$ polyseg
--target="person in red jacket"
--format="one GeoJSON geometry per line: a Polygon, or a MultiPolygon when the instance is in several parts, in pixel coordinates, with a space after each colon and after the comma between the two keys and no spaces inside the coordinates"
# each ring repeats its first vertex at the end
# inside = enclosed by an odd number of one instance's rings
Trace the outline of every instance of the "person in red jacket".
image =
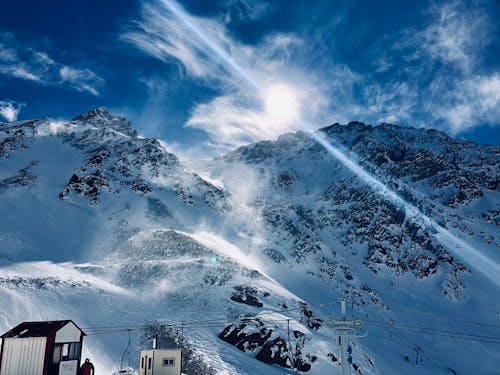
{"type": "Polygon", "coordinates": [[[93,365],[88,358],[86,358],[84,363],[81,367],[80,370],[79,375],[94,375],[95,373],[94,367],[93,365]]]}

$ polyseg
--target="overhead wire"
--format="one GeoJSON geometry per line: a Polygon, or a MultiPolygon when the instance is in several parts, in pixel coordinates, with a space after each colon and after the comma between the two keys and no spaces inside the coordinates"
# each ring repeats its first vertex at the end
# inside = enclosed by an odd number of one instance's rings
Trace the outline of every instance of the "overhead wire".
{"type": "MultiPolygon", "coordinates": [[[[236,319],[232,320],[227,317],[223,317],[203,320],[197,320],[177,322],[162,322],[163,326],[173,328],[218,328],[224,324],[234,324],[258,321],[269,324],[282,325],[288,324],[290,318],[266,317],[265,316],[301,310],[308,307],[324,307],[338,303],[341,301],[329,301],[329,302],[317,304],[308,304],[304,306],[285,308],[279,310],[267,311],[251,316],[241,315],[236,319]]],[[[500,336],[493,336],[474,333],[469,332],[444,330],[426,327],[362,318],[361,319],[365,324],[393,330],[397,330],[464,340],[500,344],[500,336]]],[[[125,325],[107,326],[85,327],[88,336],[103,335],[120,333],[130,331],[139,331],[148,327],[147,323],[142,325],[125,325]]],[[[395,309],[384,309],[373,306],[365,306],[351,302],[346,302],[364,308],[377,309],[387,311],[393,311],[408,314],[442,318],[447,320],[465,324],[489,327],[500,327],[494,324],[482,322],[443,317],[423,312],[417,312],[395,309]]]]}
{"type": "Polygon", "coordinates": [[[375,306],[364,306],[360,304],[355,304],[355,305],[370,309],[376,309],[391,312],[391,311],[405,314],[425,316],[437,319],[445,320],[472,325],[484,326],[487,327],[500,328],[500,324],[496,324],[485,322],[474,321],[462,319],[452,318],[442,315],[437,315],[426,312],[419,311],[421,312],[404,310],[391,308],[387,309],[375,306]]]}
{"type": "Polygon", "coordinates": [[[365,324],[370,325],[386,328],[390,327],[391,329],[401,330],[419,333],[430,335],[447,337],[472,341],[493,343],[500,344],[500,337],[488,336],[477,335],[464,332],[451,331],[447,331],[439,330],[427,327],[421,327],[398,325],[393,325],[389,323],[378,321],[365,321],[365,324]]]}

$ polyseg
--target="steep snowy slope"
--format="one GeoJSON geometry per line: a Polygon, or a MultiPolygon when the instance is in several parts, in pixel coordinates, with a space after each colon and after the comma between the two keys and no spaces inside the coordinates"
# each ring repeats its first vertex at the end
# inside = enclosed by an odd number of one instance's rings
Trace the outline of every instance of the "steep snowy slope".
{"type": "Polygon", "coordinates": [[[124,216],[131,222],[135,216],[129,212],[137,212],[139,222],[155,223],[159,221],[179,227],[199,222],[197,210],[208,214],[224,204],[224,193],[183,167],[177,158],[168,152],[155,140],[138,138],[134,130],[123,118],[115,117],[102,110],[94,110],[67,123],[56,122],[48,119],[21,123],[13,123],[1,126],[2,188],[5,198],[2,207],[7,226],[2,229],[2,241],[9,244],[10,254],[0,254],[10,259],[31,259],[76,260],[90,249],[81,247],[92,244],[92,237],[101,241],[106,230],[123,229],[123,225],[116,225],[116,220],[124,216]],[[176,222],[175,211],[182,211],[183,223],[176,222]],[[159,200],[159,195],[173,207],[168,207],[159,200]],[[51,250],[37,248],[36,243],[41,243],[51,250]],[[205,206],[210,206],[213,210],[205,210],[205,206]],[[146,218],[139,217],[145,213],[146,218]]]}
{"type": "MultiPolygon", "coordinates": [[[[435,228],[424,225],[386,197],[375,192],[359,177],[302,132],[282,136],[275,142],[266,141],[243,147],[209,164],[211,177],[220,180],[230,192],[238,180],[255,181],[254,195],[247,200],[247,207],[253,211],[247,235],[258,232],[260,239],[253,247],[254,253],[262,253],[272,264],[269,273],[284,286],[312,303],[321,303],[333,297],[353,302],[358,311],[352,313],[385,328],[369,327],[370,335],[360,343],[376,352],[375,361],[381,373],[396,373],[398,368],[405,368],[403,359],[417,346],[424,348],[428,372],[447,373],[447,367],[466,373],[494,373],[494,359],[498,350],[500,291],[489,275],[484,275],[479,260],[473,264],[465,263],[456,248],[439,240],[435,228]],[[467,332],[495,339],[493,343],[425,335],[431,329],[445,335],[451,332],[467,332]],[[418,333],[402,333],[386,328],[399,324],[429,328],[418,333]],[[492,323],[495,327],[461,324],[440,317],[492,323]],[[481,353],[482,361],[480,366],[474,358],[461,352],[481,353]]],[[[406,128],[385,124],[375,127],[359,123],[351,123],[345,126],[336,124],[321,130],[331,143],[431,219],[498,265],[500,252],[498,229],[500,224],[499,147],[455,141],[443,133],[433,130],[406,128]]]]}
{"type": "MultiPolygon", "coordinates": [[[[300,132],[241,148],[202,167],[191,167],[166,150],[159,141],[140,138],[127,121],[98,108],[65,123],[46,119],[0,125],[0,297],[3,308],[0,323],[2,332],[22,320],[44,318],[72,318],[88,329],[87,348],[104,373],[110,373],[122,354],[131,328],[136,346],[140,327],[146,320],[160,319],[180,330],[179,322],[185,321],[184,334],[206,362],[218,372],[228,374],[285,374],[293,358],[299,370],[312,374],[338,373],[338,357],[335,334],[328,324],[328,316],[338,316],[340,298],[350,302],[349,314],[362,319],[369,336],[353,340],[353,372],[364,374],[406,372],[410,374],[495,373],[495,355],[500,344],[500,304],[497,287],[438,240],[431,229],[409,219],[402,208],[375,193],[320,146],[300,132]],[[419,367],[413,365],[416,345],[424,349],[419,367]],[[490,327],[464,321],[492,323],[490,327]]],[[[371,172],[430,217],[490,257],[498,254],[498,157],[499,148],[458,142],[439,132],[386,125],[374,127],[354,122],[346,126],[334,125],[321,131],[371,172]]]]}
{"type": "MultiPolygon", "coordinates": [[[[309,328],[301,323],[306,305],[298,309],[299,299],[263,273],[260,264],[222,237],[237,237],[238,227],[226,226],[224,217],[230,210],[228,194],[191,171],[155,140],[140,138],[126,121],[101,110],[94,110],[65,123],[47,119],[1,125],[1,194],[0,209],[2,213],[0,257],[0,290],[3,309],[0,329],[5,330],[21,320],[70,317],[89,330],[87,349],[104,372],[111,373],[127,341],[127,332],[113,334],[94,327],[131,327],[135,336],[141,336],[137,328],[147,320],[161,319],[171,323],[186,322],[185,334],[209,365],[222,373],[285,373],[283,369],[263,363],[229,345],[217,336],[229,325],[239,321],[240,317],[262,315],[259,321],[268,324],[269,340],[284,339],[284,321],[290,319],[298,332],[309,333],[309,328]],[[284,306],[297,307],[285,316],[282,311],[284,306]]],[[[304,350],[304,363],[308,355],[307,350],[327,351],[317,366],[331,366],[326,354],[336,351],[331,338],[310,342],[304,350]]],[[[280,364],[291,364],[287,356],[280,364]]],[[[262,351],[256,346],[254,356],[262,351]]]]}

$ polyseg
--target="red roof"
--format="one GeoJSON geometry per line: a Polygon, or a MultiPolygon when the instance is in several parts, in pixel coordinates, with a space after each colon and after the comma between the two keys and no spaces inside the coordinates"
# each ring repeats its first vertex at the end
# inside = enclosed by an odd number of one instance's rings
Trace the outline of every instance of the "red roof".
{"type": "Polygon", "coordinates": [[[47,337],[53,334],[66,325],[71,322],[85,335],[85,333],[71,320],[61,320],[57,321],[48,321],[28,322],[24,322],[15,327],[1,336],[0,338],[14,338],[37,337],[47,337]]]}

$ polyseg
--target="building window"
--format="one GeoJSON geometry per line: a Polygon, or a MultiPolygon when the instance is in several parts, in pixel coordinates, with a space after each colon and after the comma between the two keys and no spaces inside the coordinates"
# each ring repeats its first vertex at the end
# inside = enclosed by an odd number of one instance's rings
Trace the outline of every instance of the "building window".
{"type": "Polygon", "coordinates": [[[60,363],[61,359],[61,351],[62,345],[58,344],[55,344],[53,348],[52,357],[52,365],[57,365],[60,363]]]}
{"type": "Polygon", "coordinates": [[[74,343],[70,343],[69,354],[69,359],[72,360],[76,360],[80,358],[81,356],[81,343],[79,342],[72,342],[74,343]]]}
{"type": "Polygon", "coordinates": [[[62,350],[62,360],[67,360],[68,358],[69,349],[69,345],[70,344],[66,343],[64,345],[63,343],[62,350]]]}
{"type": "Polygon", "coordinates": [[[81,343],[79,342],[70,342],[72,343],[68,343],[62,344],[61,357],[61,361],[67,361],[76,360],[80,358],[81,354],[81,343]]]}
{"type": "Polygon", "coordinates": [[[144,368],[144,357],[142,357],[141,360],[141,368],[144,368]]]}
{"type": "Polygon", "coordinates": [[[152,365],[152,358],[149,358],[148,361],[148,369],[151,369],[152,365]]]}
{"type": "Polygon", "coordinates": [[[162,366],[175,366],[175,358],[162,358],[162,366]]]}

